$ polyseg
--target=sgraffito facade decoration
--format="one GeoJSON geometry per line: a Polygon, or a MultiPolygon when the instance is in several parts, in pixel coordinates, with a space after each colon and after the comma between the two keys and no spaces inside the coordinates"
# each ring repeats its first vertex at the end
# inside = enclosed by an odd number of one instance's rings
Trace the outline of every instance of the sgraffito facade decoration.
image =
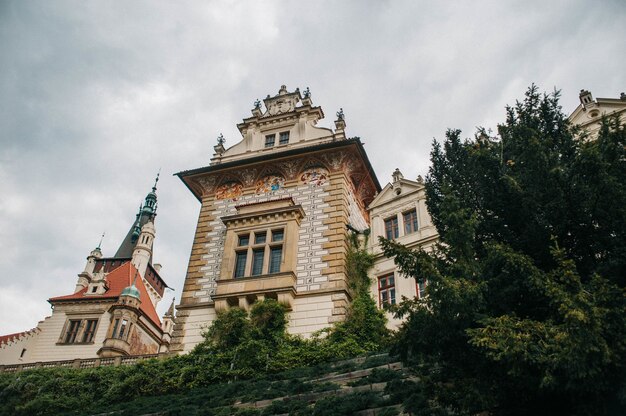
{"type": "Polygon", "coordinates": [[[256,184],[256,188],[255,193],[258,194],[265,194],[275,192],[279,190],[284,187],[285,180],[282,176],[276,175],[268,175],[259,180],[256,184]]]}
{"type": "Polygon", "coordinates": [[[329,174],[328,170],[322,167],[314,167],[305,170],[300,176],[300,180],[303,184],[307,184],[317,186],[322,186],[326,184],[328,180],[329,174]]]}
{"type": "Polygon", "coordinates": [[[219,200],[225,199],[236,200],[240,197],[243,191],[243,187],[241,183],[235,182],[230,182],[222,184],[218,187],[215,194],[215,198],[219,200]]]}

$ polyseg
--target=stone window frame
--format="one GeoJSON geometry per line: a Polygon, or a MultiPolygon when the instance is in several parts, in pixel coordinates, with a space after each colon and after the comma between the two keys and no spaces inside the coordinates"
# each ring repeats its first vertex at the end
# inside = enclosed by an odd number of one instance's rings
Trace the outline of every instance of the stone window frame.
{"type": "Polygon", "coordinates": [[[123,315],[118,317],[114,317],[113,322],[111,334],[108,338],[117,339],[126,341],[128,338],[133,328],[134,324],[133,320],[129,317],[123,315]]]}
{"type": "MultiPolygon", "coordinates": [[[[235,258],[238,251],[242,251],[243,247],[239,246],[239,237],[248,234],[250,241],[254,243],[254,233],[266,233],[266,242],[258,246],[283,245],[280,273],[296,271],[297,255],[297,245],[299,238],[300,221],[305,216],[302,206],[294,204],[293,199],[273,200],[253,204],[243,205],[238,208],[239,214],[222,217],[222,221],[226,226],[226,231],[220,280],[234,279],[235,258]],[[279,242],[273,242],[271,232],[283,230],[283,240],[279,242]]],[[[271,273],[263,273],[259,275],[251,276],[251,251],[248,245],[247,261],[244,274],[245,278],[271,275],[271,273]]],[[[263,271],[268,270],[269,252],[265,251],[263,271]]]]}
{"type": "Polygon", "coordinates": [[[99,316],[78,317],[68,316],[62,329],[61,334],[57,342],[57,345],[87,345],[94,344],[96,335],[99,328],[100,322],[99,316]],[[82,341],[85,334],[86,326],[89,321],[96,321],[92,336],[90,341],[82,341]],[[68,337],[72,322],[78,322],[78,326],[71,341],[68,341],[68,337]]]}
{"type": "Polygon", "coordinates": [[[286,130],[288,131],[283,131],[278,133],[279,140],[278,144],[279,146],[283,146],[289,144],[290,136],[290,131],[286,130]],[[283,139],[287,138],[286,139],[286,140],[283,139]]]}
{"type": "Polygon", "coordinates": [[[233,273],[232,278],[237,279],[247,277],[253,277],[267,275],[277,273],[284,271],[282,266],[285,258],[285,230],[283,226],[271,226],[262,228],[256,227],[251,229],[243,230],[237,232],[237,245],[235,249],[233,273]],[[280,247],[281,255],[281,259],[278,266],[278,270],[271,271],[272,263],[272,251],[280,247]],[[261,249],[263,253],[261,269],[259,273],[255,273],[255,256],[261,249]],[[244,269],[240,275],[238,266],[240,255],[245,252],[244,269]],[[274,236],[280,232],[281,240],[275,240],[274,236]],[[263,242],[257,242],[260,235],[264,236],[263,242]],[[241,243],[245,240],[245,244],[241,243]]]}
{"type": "Polygon", "coordinates": [[[393,239],[399,238],[400,234],[399,233],[399,223],[398,214],[385,218],[384,219],[384,230],[385,238],[392,240],[393,239]],[[393,223],[395,220],[395,228],[394,230],[393,223]],[[391,226],[388,228],[388,224],[391,226]],[[395,229],[395,233],[393,232],[395,229]]]}
{"type": "Polygon", "coordinates": [[[275,146],[276,134],[274,133],[270,134],[265,135],[265,139],[264,148],[271,148],[275,146]]]}
{"type": "Polygon", "coordinates": [[[417,212],[417,208],[413,208],[402,212],[403,227],[404,235],[408,235],[417,232],[419,229],[419,224],[417,212]],[[407,221],[407,215],[414,216],[411,221],[407,221]]]}

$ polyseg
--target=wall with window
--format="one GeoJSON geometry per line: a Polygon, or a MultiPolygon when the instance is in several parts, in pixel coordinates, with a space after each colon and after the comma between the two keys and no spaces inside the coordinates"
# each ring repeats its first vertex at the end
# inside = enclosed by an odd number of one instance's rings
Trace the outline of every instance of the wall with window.
{"type": "Polygon", "coordinates": [[[0,345],[0,365],[5,365],[23,363],[28,363],[32,362],[30,359],[34,347],[39,339],[40,331],[35,329],[8,342],[6,344],[0,345]]]}
{"type": "MultiPolygon", "coordinates": [[[[438,236],[427,210],[424,187],[422,183],[401,178],[387,185],[375,200],[370,204],[369,211],[371,222],[371,232],[369,242],[369,249],[375,256],[375,263],[370,272],[371,282],[371,293],[381,308],[386,304],[392,304],[401,302],[403,296],[409,298],[418,297],[425,294],[426,282],[417,283],[414,278],[406,278],[398,273],[393,260],[385,257],[378,242],[380,236],[394,240],[413,249],[420,247],[428,249],[436,243],[438,236]]],[[[402,322],[393,318],[391,314],[387,314],[389,321],[388,326],[392,329],[396,329],[402,322]]]]}
{"type": "Polygon", "coordinates": [[[31,362],[65,360],[80,358],[90,358],[97,357],[97,351],[101,347],[106,335],[110,316],[106,309],[109,305],[104,304],[86,305],[57,304],[54,309],[52,315],[40,322],[37,328],[40,331],[30,344],[24,358],[18,362],[31,362]]]}

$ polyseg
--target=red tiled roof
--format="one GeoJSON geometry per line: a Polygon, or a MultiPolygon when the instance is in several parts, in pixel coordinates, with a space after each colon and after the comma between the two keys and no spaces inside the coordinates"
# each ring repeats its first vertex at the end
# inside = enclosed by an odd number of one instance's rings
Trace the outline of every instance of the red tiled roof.
{"type": "MultiPolygon", "coordinates": [[[[86,293],[88,288],[84,288],[77,292],[69,295],[54,297],[49,299],[49,302],[66,301],[91,301],[103,299],[118,299],[123,289],[131,285],[134,277],[137,270],[131,262],[127,261],[107,274],[105,278],[109,289],[102,295],[86,293]]],[[[141,300],[140,309],[159,329],[161,324],[157,313],[150,299],[142,279],[138,276],[135,282],[135,285],[139,291],[141,300]]]]}

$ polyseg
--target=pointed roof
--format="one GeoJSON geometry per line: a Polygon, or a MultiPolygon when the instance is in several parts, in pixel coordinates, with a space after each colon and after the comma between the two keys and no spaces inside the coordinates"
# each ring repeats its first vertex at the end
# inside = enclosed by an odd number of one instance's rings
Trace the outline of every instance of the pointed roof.
{"type": "MultiPolygon", "coordinates": [[[[151,191],[146,196],[143,205],[140,205],[136,218],[114,256],[117,258],[128,258],[132,257],[133,252],[142,228],[146,223],[152,220],[153,221],[156,216],[157,206],[157,198],[156,191],[160,173],[158,173],[151,191]]],[[[152,263],[152,255],[149,262],[152,263]]]]}
{"type": "Polygon", "coordinates": [[[172,317],[174,316],[175,308],[175,297],[174,297],[167,311],[164,315],[164,317],[172,317]]]}
{"type": "MultiPolygon", "coordinates": [[[[90,302],[102,300],[114,300],[119,298],[124,290],[131,284],[134,274],[139,272],[130,261],[126,261],[106,275],[105,279],[107,283],[108,289],[104,294],[95,294],[87,293],[86,287],[75,293],[69,295],[54,297],[49,299],[50,303],[70,301],[77,302],[90,302]]],[[[139,297],[141,301],[140,309],[148,319],[159,328],[161,324],[157,313],[150,299],[142,278],[138,278],[135,283],[135,287],[139,292],[139,297]]]]}

